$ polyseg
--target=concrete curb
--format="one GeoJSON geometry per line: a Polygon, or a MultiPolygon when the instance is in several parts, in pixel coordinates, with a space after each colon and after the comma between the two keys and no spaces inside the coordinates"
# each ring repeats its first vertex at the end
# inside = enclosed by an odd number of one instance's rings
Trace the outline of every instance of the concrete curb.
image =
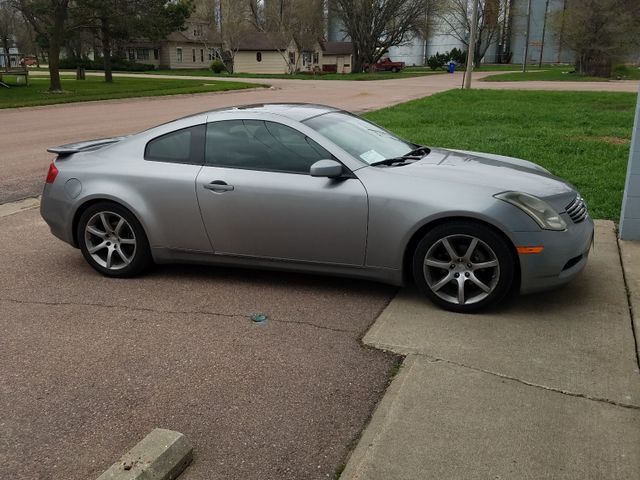
{"type": "Polygon", "coordinates": [[[181,433],[169,430],[156,428],[141,441],[124,455],[97,479],[100,480],[174,480],[182,473],[192,460],[193,456],[193,448],[189,440],[181,433]]]}
{"type": "Polygon", "coordinates": [[[408,355],[400,366],[400,370],[389,386],[375,410],[369,422],[364,429],[362,435],[355,448],[347,460],[345,468],[338,478],[341,480],[364,480],[362,469],[367,467],[367,463],[374,454],[373,450],[380,436],[384,434],[392,417],[391,413],[393,412],[396,401],[400,397],[402,389],[415,363],[417,357],[414,355],[408,355]]]}
{"type": "Polygon", "coordinates": [[[39,207],[40,205],[40,197],[30,197],[18,201],[5,203],[0,205],[0,218],[24,211],[39,207]]]}

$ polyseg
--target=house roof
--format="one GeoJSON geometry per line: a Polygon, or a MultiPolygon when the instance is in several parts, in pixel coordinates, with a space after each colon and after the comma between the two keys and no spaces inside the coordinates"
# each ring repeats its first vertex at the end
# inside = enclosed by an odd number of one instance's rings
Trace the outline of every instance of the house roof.
{"type": "Polygon", "coordinates": [[[280,34],[268,32],[246,32],[240,40],[239,45],[239,51],[268,51],[283,50],[287,48],[290,42],[283,38],[280,34]]]}
{"type": "MultiPolygon", "coordinates": [[[[190,38],[180,31],[173,31],[166,37],[166,41],[181,43],[194,43],[202,45],[204,40],[201,38],[196,39],[190,38]]],[[[213,45],[221,44],[222,42],[218,33],[208,29],[207,34],[206,43],[213,45]]]]}
{"type": "Polygon", "coordinates": [[[351,55],[353,52],[353,44],[350,42],[325,42],[323,45],[323,53],[326,55],[351,55]]]}

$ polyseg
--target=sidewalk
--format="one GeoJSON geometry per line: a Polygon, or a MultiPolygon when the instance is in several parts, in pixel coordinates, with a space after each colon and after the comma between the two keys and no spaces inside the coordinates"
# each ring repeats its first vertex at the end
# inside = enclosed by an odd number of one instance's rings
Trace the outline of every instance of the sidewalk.
{"type": "MultiPolygon", "coordinates": [[[[381,401],[340,479],[542,479],[624,479],[637,478],[640,471],[640,381],[636,345],[613,222],[597,221],[595,246],[586,271],[565,289],[518,299],[496,312],[468,317],[439,310],[411,291],[402,291],[389,305],[363,339],[365,344],[407,355],[402,369],[381,401]]],[[[640,245],[624,241],[621,246],[627,280],[636,309],[640,308],[640,245]]]]}

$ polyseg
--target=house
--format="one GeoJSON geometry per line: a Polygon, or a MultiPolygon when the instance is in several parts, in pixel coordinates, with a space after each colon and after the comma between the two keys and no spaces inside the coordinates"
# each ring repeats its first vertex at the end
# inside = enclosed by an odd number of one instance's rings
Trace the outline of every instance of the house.
{"type": "Polygon", "coordinates": [[[13,47],[9,47],[9,63],[7,61],[5,49],[0,47],[0,68],[6,68],[7,64],[8,63],[8,67],[18,67],[20,64],[21,55],[18,51],[18,49],[13,47]]]}
{"type": "Polygon", "coordinates": [[[312,54],[310,58],[306,55],[302,56],[300,48],[292,38],[288,39],[282,35],[269,32],[247,32],[240,41],[234,59],[234,73],[282,74],[290,73],[291,70],[297,71],[301,67],[312,65],[314,60],[320,59],[312,54]]]}
{"type": "Polygon", "coordinates": [[[222,43],[218,34],[211,29],[208,21],[192,17],[187,22],[184,30],[173,32],[160,41],[154,41],[138,40],[125,47],[127,59],[132,62],[150,64],[159,69],[207,69],[221,50],[222,43]]]}
{"type": "Polygon", "coordinates": [[[322,57],[321,59],[322,71],[326,72],[343,73],[352,73],[353,57],[353,46],[351,42],[325,42],[322,47],[322,57]]]}

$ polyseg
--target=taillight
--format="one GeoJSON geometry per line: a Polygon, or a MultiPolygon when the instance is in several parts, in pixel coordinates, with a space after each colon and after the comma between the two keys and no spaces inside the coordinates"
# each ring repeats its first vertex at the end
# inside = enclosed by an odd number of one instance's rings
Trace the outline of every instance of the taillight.
{"type": "Polygon", "coordinates": [[[59,172],[57,168],[53,162],[52,162],[49,167],[48,173],[46,179],[46,183],[50,184],[54,182],[59,172]]]}

